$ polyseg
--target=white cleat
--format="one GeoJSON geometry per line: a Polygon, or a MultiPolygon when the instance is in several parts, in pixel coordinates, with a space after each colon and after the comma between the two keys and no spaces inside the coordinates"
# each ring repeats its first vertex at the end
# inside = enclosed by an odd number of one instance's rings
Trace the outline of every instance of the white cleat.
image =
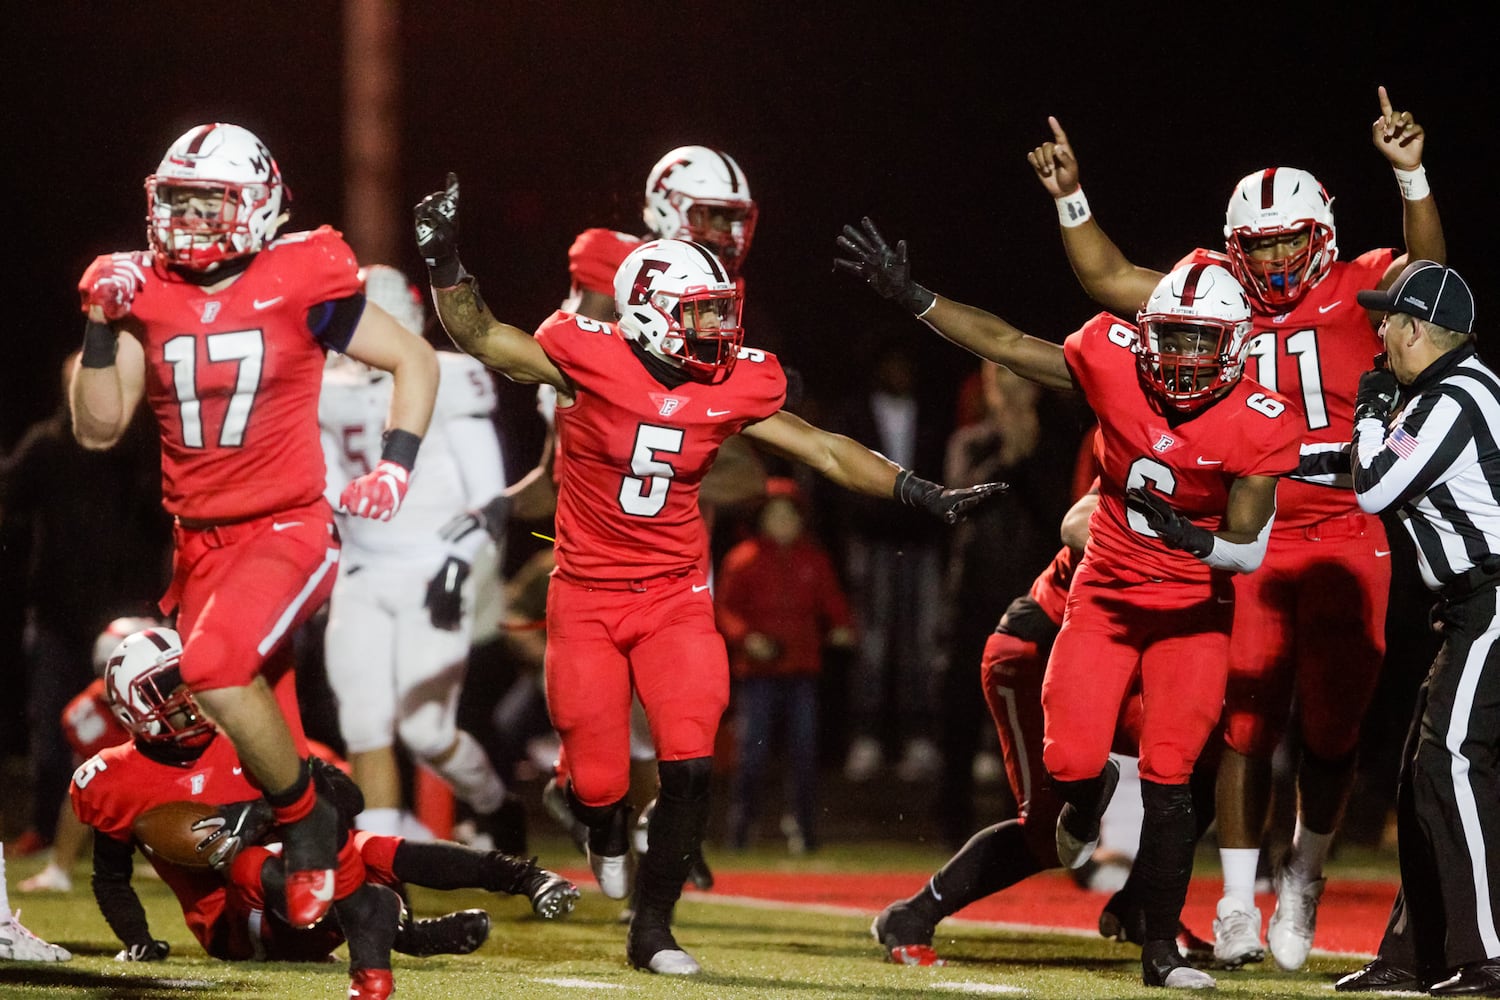
{"type": "Polygon", "coordinates": [[[589,864],[600,889],[606,897],[613,899],[624,899],[630,896],[633,888],[636,866],[636,856],[630,852],[618,856],[596,855],[591,850],[587,850],[589,864]]]}
{"type": "Polygon", "coordinates": [[[1305,882],[1283,866],[1276,872],[1273,882],[1277,897],[1277,904],[1269,923],[1267,935],[1268,946],[1277,966],[1285,971],[1297,971],[1305,965],[1313,943],[1318,905],[1326,884],[1325,878],[1305,882]]]}
{"type": "Polygon", "coordinates": [[[69,962],[73,956],[66,949],[40,939],[21,924],[19,911],[15,911],[0,921],[0,960],[28,962],[69,962]]]}
{"type": "Polygon", "coordinates": [[[1225,895],[1217,904],[1215,920],[1213,924],[1214,938],[1213,952],[1215,964],[1226,969],[1237,968],[1249,962],[1263,961],[1265,949],[1260,937],[1261,911],[1253,906],[1247,908],[1237,899],[1225,895]]]}
{"type": "Polygon", "coordinates": [[[681,949],[667,949],[657,952],[652,956],[645,967],[654,974],[685,976],[698,975],[702,971],[701,967],[691,955],[681,949]]]}
{"type": "Polygon", "coordinates": [[[1216,980],[1206,972],[1189,966],[1181,966],[1168,973],[1162,984],[1165,988],[1180,989],[1212,989],[1217,987],[1216,980]]]}
{"type": "Polygon", "coordinates": [[[72,881],[68,873],[54,863],[49,863],[44,869],[35,875],[19,883],[18,890],[23,893],[55,892],[60,893],[69,893],[72,889],[72,881]]]}

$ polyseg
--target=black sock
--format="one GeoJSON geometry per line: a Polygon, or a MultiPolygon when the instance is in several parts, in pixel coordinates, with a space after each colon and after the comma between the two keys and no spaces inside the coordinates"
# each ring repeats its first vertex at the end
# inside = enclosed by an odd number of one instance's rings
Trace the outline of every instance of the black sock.
{"type": "Polygon", "coordinates": [[[1048,867],[1056,867],[1055,857],[1046,866],[1034,857],[1027,844],[1022,822],[1012,819],[989,827],[975,834],[932,878],[922,889],[906,901],[916,912],[934,924],[975,901],[996,893],[1048,867]]]}
{"type": "Polygon", "coordinates": [[[1193,804],[1188,784],[1165,785],[1142,778],[1141,782],[1144,812],[1139,849],[1131,875],[1137,897],[1145,913],[1146,940],[1175,940],[1192,871],[1195,846],[1193,804]]]}
{"type": "Polygon", "coordinates": [[[366,882],[356,892],[333,903],[333,911],[345,935],[349,956],[351,973],[358,969],[390,969],[392,945],[396,937],[402,906],[399,896],[391,888],[366,882]]]}
{"type": "Polygon", "coordinates": [[[497,851],[484,852],[450,842],[440,841],[421,843],[404,840],[396,849],[392,863],[392,872],[399,881],[439,890],[478,888],[493,892],[517,893],[518,880],[529,870],[528,862],[497,851]]]}
{"type": "Polygon", "coordinates": [[[1052,786],[1059,797],[1065,802],[1072,804],[1077,811],[1086,817],[1097,817],[1102,812],[1100,805],[1104,789],[1104,781],[1102,773],[1091,778],[1069,781],[1052,779],[1052,786]]]}

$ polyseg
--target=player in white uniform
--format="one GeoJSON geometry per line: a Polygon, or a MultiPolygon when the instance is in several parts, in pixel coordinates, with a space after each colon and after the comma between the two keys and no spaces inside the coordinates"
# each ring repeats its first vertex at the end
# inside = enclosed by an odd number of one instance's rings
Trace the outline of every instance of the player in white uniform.
{"type": "MultiPolygon", "coordinates": [[[[524,851],[524,825],[513,822],[519,802],[510,795],[480,742],[456,726],[457,703],[466,674],[473,631],[476,581],[470,569],[504,531],[501,517],[487,522],[481,507],[505,489],[501,449],[493,419],[497,399],[492,376],[480,362],[462,353],[439,352],[440,379],[434,412],[410,490],[398,514],[385,523],[340,515],[343,557],[331,600],[325,639],[325,661],[353,774],[365,795],[367,809],[355,820],[359,828],[390,835],[401,834],[401,785],[394,744],[398,738],[412,758],[443,778],[501,850],[524,851]]],[[[330,497],[378,462],[391,387],[388,374],[339,358],[326,369],[319,407],[330,497]]],[[[378,265],[365,269],[365,295],[420,334],[425,317],[419,294],[397,269],[378,265]]]]}

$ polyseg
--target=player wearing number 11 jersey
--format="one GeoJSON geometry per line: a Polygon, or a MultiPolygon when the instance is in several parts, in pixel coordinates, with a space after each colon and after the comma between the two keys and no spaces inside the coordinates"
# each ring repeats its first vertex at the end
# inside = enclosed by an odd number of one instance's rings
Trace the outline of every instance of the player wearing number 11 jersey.
{"type": "Polygon", "coordinates": [[[782,410],[786,380],[774,356],[742,347],[739,290],[717,257],[701,243],[655,239],[636,248],[621,263],[612,282],[619,323],[607,323],[568,313],[556,313],[532,336],[493,317],[457,256],[458,181],[450,174],[447,189],[430,195],[415,208],[417,244],[428,264],[440,319],[459,347],[516,381],[551,385],[557,392],[559,466],[556,563],[547,601],[546,690],[549,710],[570,763],[569,806],[587,828],[590,865],[605,894],[620,899],[630,894],[634,867],[628,824],[630,711],[633,692],[647,712],[658,762],[659,787],[627,940],[629,962],[653,973],[691,975],[701,971],[670,931],[673,909],[705,832],[715,733],[730,692],[727,656],[702,567],[707,539],[698,505],[699,485],[722,441],[736,432],[812,467],[844,487],[899,500],[952,522],[1003,487],[1000,483],[946,491],[847,438],[821,430],[782,410]]]}
{"type": "Polygon", "coordinates": [[[845,226],[837,265],[908,308],[947,339],[1048,388],[1081,390],[1100,421],[1095,453],[1100,469],[1100,501],[1089,522],[1090,540],[1073,582],[1043,684],[1043,762],[1064,805],[1055,828],[1059,861],[1074,869],[1086,862],[1099,838],[1099,820],[1119,778],[1118,765],[1108,757],[1120,708],[1131,682],[1138,679],[1141,695],[1140,769],[1144,815],[1137,861],[1145,923],[1142,978],[1147,985],[1190,989],[1214,985],[1211,977],[1187,965],[1175,942],[1193,861],[1195,827],[1188,778],[1219,717],[1224,697],[1234,596],[1230,576],[1258,568],[1274,518],[1278,477],[1297,468],[1301,415],[1286,399],[1242,377],[1251,305],[1231,272],[1217,265],[1191,264],[1162,277],[1134,324],[1101,313],[1060,345],[1028,335],[990,313],[941,298],[912,281],[904,240],[892,251],[868,218],[860,230],[845,226]]]}

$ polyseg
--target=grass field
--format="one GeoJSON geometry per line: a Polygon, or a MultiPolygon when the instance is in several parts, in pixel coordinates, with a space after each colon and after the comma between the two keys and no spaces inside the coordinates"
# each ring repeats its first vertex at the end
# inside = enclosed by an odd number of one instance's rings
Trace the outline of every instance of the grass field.
{"type": "MultiPolygon", "coordinates": [[[[631,971],[624,958],[624,927],[617,919],[621,907],[584,882],[585,896],[571,917],[551,924],[534,918],[524,900],[475,892],[440,893],[414,889],[413,903],[420,916],[483,905],[495,919],[490,941],[473,955],[419,959],[396,956],[397,995],[408,1000],[474,1000],[498,998],[657,1000],[670,997],[882,1000],[886,998],[1010,996],[1068,998],[1163,996],[1140,985],[1137,949],[1088,934],[1024,932],[963,924],[942,927],[939,946],[951,964],[941,968],[903,968],[885,963],[868,933],[871,912],[806,903],[793,906],[725,900],[713,893],[689,893],[678,910],[678,938],[703,964],[706,975],[683,981],[631,971]]],[[[30,929],[74,951],[74,961],[56,966],[0,963],[0,1000],[52,997],[85,1000],[155,1000],[231,996],[255,1000],[307,1000],[344,997],[348,979],[343,961],[319,965],[227,964],[205,958],[183,926],[175,901],[159,882],[137,879],[155,934],[171,942],[174,954],[166,963],[130,965],[111,960],[119,946],[97,912],[82,868],[71,894],[18,895],[13,886],[42,866],[38,858],[8,860],[12,900],[30,929]]],[[[773,850],[713,858],[719,871],[764,869],[821,873],[884,870],[910,874],[915,882],[944,859],[931,847],[882,844],[833,846],[809,858],[793,859],[773,850]]],[[[1359,966],[1358,960],[1314,956],[1306,971],[1280,974],[1269,961],[1253,970],[1217,973],[1220,995],[1261,998],[1327,997],[1335,975],[1359,966]]],[[[539,841],[543,863],[575,870],[581,860],[563,842],[539,841]]]]}

